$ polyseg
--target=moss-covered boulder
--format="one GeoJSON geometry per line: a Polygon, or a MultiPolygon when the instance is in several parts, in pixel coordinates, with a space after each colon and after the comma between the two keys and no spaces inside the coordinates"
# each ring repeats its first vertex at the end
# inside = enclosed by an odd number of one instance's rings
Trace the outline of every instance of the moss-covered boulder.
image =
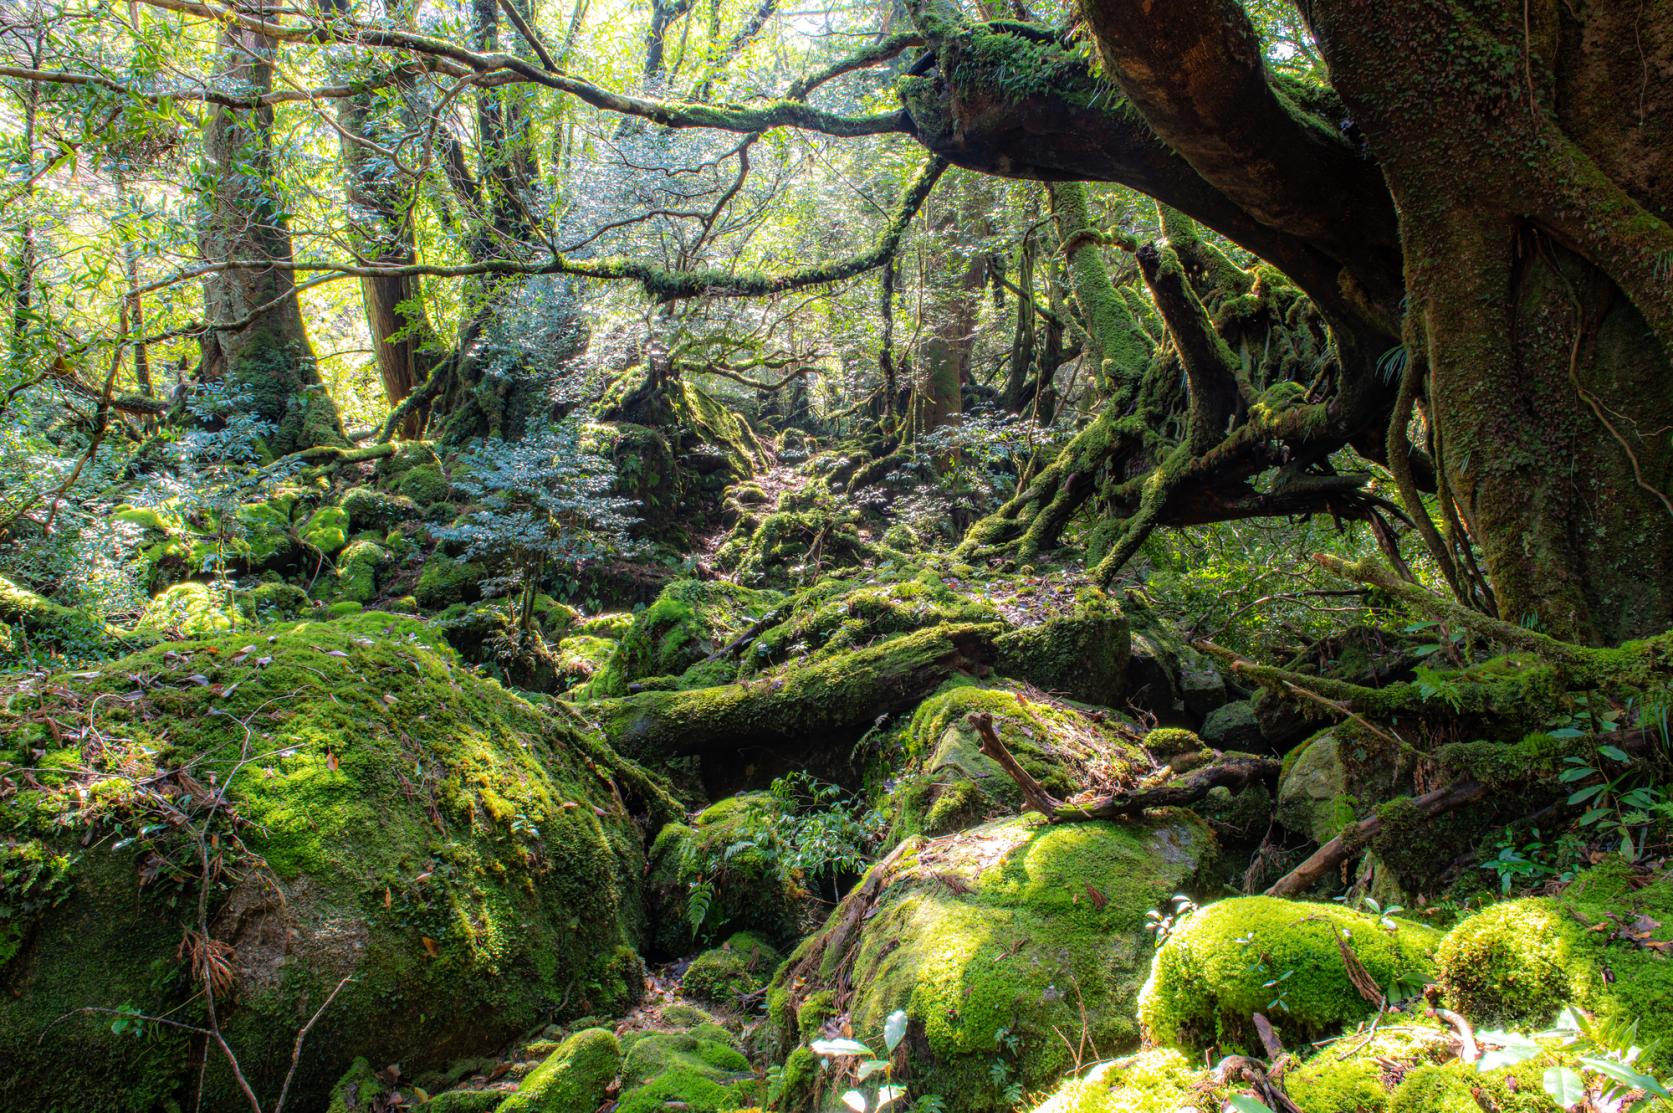
{"type": "Polygon", "coordinates": [[[241,623],[235,593],[222,585],[187,581],[170,586],[149,600],[135,627],[135,633],[152,638],[177,637],[203,637],[229,631],[241,623]]]}
{"type": "Polygon", "coordinates": [[[357,540],[350,543],[338,554],[335,573],[331,585],[331,593],[335,600],[369,604],[377,595],[380,569],[389,562],[389,554],[384,547],[370,540],[357,540]]]}
{"type": "Polygon", "coordinates": [[[487,569],[479,562],[459,560],[437,550],[425,562],[413,591],[414,597],[420,606],[430,609],[439,609],[450,604],[477,599],[480,594],[482,581],[487,575],[487,569]]]}
{"type": "Polygon", "coordinates": [[[597,1110],[604,1102],[621,1068],[622,1049],[614,1033],[604,1028],[588,1028],[569,1036],[533,1071],[522,1080],[516,1091],[497,1106],[500,1113],[572,1113],[597,1110]]]}
{"type": "MultiPolygon", "coordinates": [[[[783,1048],[806,1039],[795,1019],[801,1007],[829,991],[824,1005],[843,1018],[856,1037],[880,1046],[884,1021],[895,1010],[906,1011],[914,1094],[939,1094],[947,1108],[980,1113],[1013,1108],[1012,1085],[1034,1092],[1053,1082],[1076,1063],[1077,1054],[1059,1033],[1079,1033],[1106,1055],[1139,1042],[1132,1010],[1153,949],[1145,915],[1194,882],[1214,850],[1212,835],[1195,815],[1165,812],[1124,824],[1097,822],[1049,825],[1035,817],[1004,819],[940,839],[910,841],[878,866],[778,973],[769,999],[783,1048]]],[[[798,1068],[812,1065],[803,1054],[790,1056],[798,1068]]],[[[801,1094],[801,1109],[815,1098],[801,1094]]]]}
{"type": "Polygon", "coordinates": [[[703,1023],[682,1031],[653,1030],[633,1033],[623,1037],[624,1056],[621,1074],[621,1097],[614,1113],[665,1113],[670,1110],[683,1110],[689,1113],[728,1113],[754,1104],[762,1088],[746,1056],[739,1050],[731,1034],[714,1023],[703,1023]]]}
{"type": "Polygon", "coordinates": [[[1034,1108],[1033,1113],[1174,1113],[1186,1109],[1219,1108],[1226,1091],[1203,1071],[1175,1049],[1158,1048],[1121,1059],[1101,1062],[1084,1074],[1064,1082],[1049,1098],[1034,1108]]]}
{"type": "Polygon", "coordinates": [[[421,515],[420,508],[413,500],[385,492],[369,486],[354,486],[344,493],[338,504],[347,515],[353,531],[386,531],[396,526],[419,519],[421,515]]]}
{"type": "Polygon", "coordinates": [[[1535,1030],[1550,1024],[1565,1005],[1574,1005],[1613,1024],[1637,1023],[1636,1040],[1659,1066],[1673,1066],[1673,959],[1665,954],[1673,937],[1673,876],[1638,888],[1624,863],[1615,862],[1586,871],[1558,897],[1535,897],[1492,905],[1462,921],[1444,937],[1436,957],[1436,978],[1449,1006],[1479,1025],[1535,1030]]]}
{"type": "Polygon", "coordinates": [[[1349,973],[1349,961],[1357,961],[1381,990],[1392,997],[1410,996],[1429,981],[1440,933],[1421,925],[1354,912],[1344,907],[1263,897],[1222,899],[1179,922],[1158,952],[1139,1001],[1138,1015],[1148,1041],[1193,1052],[1216,1048],[1226,1052],[1247,1052],[1261,1047],[1251,1018],[1258,1012],[1266,1016],[1289,1046],[1335,1033],[1341,1026],[1375,1014],[1380,1000],[1356,987],[1349,973]]]}
{"type": "Polygon", "coordinates": [[[761,992],[782,957],[777,950],[751,932],[737,932],[720,946],[706,951],[692,960],[682,977],[681,987],[686,996],[696,1000],[736,1008],[744,997],[761,992]]]}
{"type": "Polygon", "coordinates": [[[1321,844],[1335,837],[1345,825],[1355,819],[1354,800],[1347,788],[1347,775],[1340,753],[1341,741],[1333,731],[1324,731],[1310,738],[1286,755],[1278,788],[1277,819],[1285,828],[1321,844]]]}
{"type": "MultiPolygon", "coordinates": [[[[69,862],[9,928],[16,940],[0,969],[0,1061],[32,1064],[30,1071],[0,1071],[0,1107],[20,1109],[134,1110],[160,1108],[189,1092],[199,1074],[189,1035],[144,1017],[204,1024],[203,974],[210,972],[223,1033],[258,1094],[272,1101],[288,1065],[297,1030],[342,981],[307,1040],[291,1097],[297,1108],[322,1107],[327,1089],[357,1055],[415,1074],[493,1047],[557,1013],[624,1007],[643,983],[631,944],[641,922],[635,890],[644,867],[637,827],[623,801],[667,806],[652,783],[596,740],[466,671],[418,621],[369,613],[328,623],[298,623],[249,634],[175,643],[42,685],[26,677],[11,680],[0,713],[0,760],[38,769],[22,790],[0,803],[0,836],[69,862]],[[87,750],[58,724],[83,724],[94,707],[101,743],[87,750]],[[210,864],[205,918],[195,912],[204,877],[203,845],[210,864]]],[[[241,1105],[221,1058],[209,1057],[206,1108],[241,1105]]]]}
{"type": "MultiPolygon", "coordinates": [[[[770,611],[781,599],[778,593],[745,588],[723,581],[680,580],[667,586],[652,604],[634,616],[631,626],[621,636],[609,660],[588,685],[586,695],[607,697],[627,694],[630,685],[647,677],[675,677],[701,662],[770,611]]],[[[731,679],[731,675],[720,675],[710,682],[721,683],[731,679]]],[[[735,667],[726,662],[728,673],[735,667]]]]}
{"type": "Polygon", "coordinates": [[[1015,758],[1052,793],[1065,800],[1092,784],[1124,782],[1149,768],[1135,730],[1115,715],[1052,697],[1027,684],[1001,679],[982,681],[960,675],[921,703],[900,733],[901,754],[890,753],[888,764],[876,770],[877,779],[894,780],[892,827],[896,835],[951,833],[994,817],[1017,813],[1023,804],[1019,788],[996,762],[981,752],[979,736],[966,719],[972,713],[990,714],[1000,737],[1015,758]]]}
{"type": "Polygon", "coordinates": [[[0,622],[7,628],[9,646],[0,649],[0,656],[17,658],[30,657],[45,659],[55,656],[78,659],[108,651],[112,639],[119,637],[119,632],[80,610],[55,603],[7,578],[0,576],[0,622]]]}
{"type": "Polygon", "coordinates": [[[997,667],[1001,674],[1026,678],[1040,688],[1084,702],[1110,707],[1117,706],[1125,692],[1131,645],[1128,624],[1118,605],[1101,591],[1090,587],[1081,589],[1072,612],[1047,616],[1043,622],[1024,625],[999,638],[997,667]]]}
{"type": "Polygon", "coordinates": [[[809,897],[798,874],[785,862],[772,829],[785,815],[785,804],[768,792],[753,792],[727,798],[702,811],[692,823],[670,823],[661,830],[651,848],[646,897],[651,926],[648,944],[654,954],[669,956],[689,953],[693,943],[711,939],[721,930],[751,932],[770,943],[781,943],[798,935],[809,897]]]}

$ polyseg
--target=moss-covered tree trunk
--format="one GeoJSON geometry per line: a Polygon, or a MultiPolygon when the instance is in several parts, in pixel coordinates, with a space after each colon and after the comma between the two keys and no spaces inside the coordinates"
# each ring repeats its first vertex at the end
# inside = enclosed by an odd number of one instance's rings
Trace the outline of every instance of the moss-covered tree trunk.
{"type": "Polygon", "coordinates": [[[1673,361],[1673,82],[1673,8],[1666,4],[1565,6],[1551,0],[1516,6],[1482,0],[1457,4],[1318,1],[1312,13],[1336,85],[1369,138],[1401,213],[1413,356],[1427,363],[1426,395],[1446,482],[1484,556],[1502,615],[1577,640],[1609,642],[1664,629],[1673,619],[1673,361]]]}
{"type": "MultiPolygon", "coordinates": [[[[338,411],[324,387],[305,332],[292,270],[292,240],[284,207],[275,187],[272,106],[250,110],[213,106],[205,108],[203,184],[200,252],[206,265],[230,264],[204,275],[205,325],[201,376],[207,381],[223,381],[242,404],[271,424],[264,441],[270,453],[280,454],[318,445],[347,443],[338,411]]],[[[275,41],[268,37],[229,23],[222,26],[217,46],[216,83],[231,93],[259,96],[272,90],[275,41]]]]}

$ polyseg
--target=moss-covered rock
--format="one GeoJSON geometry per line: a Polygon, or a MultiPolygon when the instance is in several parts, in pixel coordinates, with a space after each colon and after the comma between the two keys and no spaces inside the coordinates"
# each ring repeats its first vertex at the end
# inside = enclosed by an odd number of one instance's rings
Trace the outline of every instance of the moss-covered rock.
{"type": "MultiPolygon", "coordinates": [[[[907,1013],[914,1093],[941,1095],[948,1108],[980,1113],[1013,1108],[1005,1089],[1015,1082],[1031,1092],[1051,1083],[1075,1063],[1075,1055],[1057,1033],[1081,1033],[1106,1055],[1139,1041],[1132,1009],[1152,951],[1145,915],[1195,879],[1215,848],[1205,825],[1186,812],[1118,824],[1100,822],[1048,825],[1033,817],[1001,820],[941,839],[911,842],[875,870],[834,912],[824,931],[804,944],[775,978],[775,1014],[782,1021],[818,990],[852,988],[832,1005],[845,1012],[855,1037],[879,1045],[885,1018],[899,1008],[907,1013]]],[[[802,1038],[800,1031],[781,1034],[786,1045],[802,1038]]]]}
{"type": "Polygon", "coordinates": [[[152,598],[147,604],[135,628],[136,633],[153,637],[203,637],[230,631],[241,623],[235,592],[223,586],[188,581],[173,585],[152,598]]]}
{"type": "Polygon", "coordinates": [[[1175,1049],[1158,1048],[1122,1059],[1102,1062],[1083,1075],[1064,1082],[1046,1101],[1035,1107],[1033,1113],[1172,1113],[1189,1108],[1218,1108],[1226,1091],[1175,1049]]]}
{"type": "Polygon", "coordinates": [[[501,1113],[577,1113],[596,1110],[602,1105],[621,1068],[622,1049],[614,1033],[604,1028],[588,1028],[569,1036],[532,1072],[521,1081],[517,1090],[497,1106],[501,1113]]]}
{"type": "Polygon", "coordinates": [[[1287,829],[1321,843],[1330,840],[1355,818],[1353,799],[1347,788],[1346,773],[1340,754],[1340,741],[1334,732],[1326,731],[1314,736],[1286,755],[1279,783],[1277,819],[1287,829]]]}
{"type": "Polygon", "coordinates": [[[1438,951],[1436,978],[1449,1006],[1479,1025],[1538,1029],[1553,1021],[1563,1006],[1573,1004],[1611,1023],[1638,1025],[1636,1042],[1647,1049],[1653,1063],[1673,1065],[1673,962],[1645,943],[1673,939],[1673,877],[1636,889],[1624,863],[1615,862],[1586,871],[1558,897],[1538,897],[1495,904],[1463,920],[1447,934],[1438,951]]]}
{"type": "Polygon", "coordinates": [[[385,531],[403,523],[414,521],[420,517],[420,508],[412,499],[388,493],[369,486],[354,486],[343,495],[338,504],[348,516],[351,531],[385,531]]]}
{"type": "Polygon", "coordinates": [[[913,834],[946,834],[1022,808],[1021,791],[999,765],[980,751],[980,738],[966,720],[971,713],[991,714],[997,733],[1015,758],[1052,793],[1067,799],[1094,782],[1122,782],[1149,768],[1132,727],[1113,715],[1056,699],[1026,685],[1001,679],[982,681],[958,676],[921,703],[899,735],[906,763],[903,769],[894,755],[878,775],[897,780],[893,796],[893,830],[897,837],[913,834]]]}
{"type": "Polygon", "coordinates": [[[339,506],[326,506],[318,509],[301,524],[297,532],[300,540],[309,547],[327,555],[337,552],[347,543],[350,525],[347,513],[339,506]]]}
{"type": "MultiPolygon", "coordinates": [[[[606,666],[596,675],[586,691],[589,696],[617,696],[626,694],[631,683],[650,677],[676,676],[704,659],[772,609],[782,598],[775,592],[759,591],[722,581],[679,580],[667,586],[650,606],[634,616],[632,624],[623,632],[606,666]]],[[[732,679],[727,674],[719,682],[732,679]]]]}
{"type": "Polygon", "coordinates": [[[622,1040],[625,1053],[621,1075],[621,1097],[615,1113],[662,1113],[670,1109],[683,1109],[693,1113],[725,1113],[752,1105],[762,1089],[748,1061],[725,1030],[711,1023],[698,1025],[687,1031],[649,1031],[630,1034],[622,1040]]]}
{"type": "Polygon", "coordinates": [[[758,992],[764,987],[782,956],[771,946],[752,933],[738,931],[719,947],[705,951],[692,961],[682,977],[681,985],[685,994],[693,999],[720,1005],[737,1006],[741,998],[758,992]]]}
{"type": "Polygon", "coordinates": [[[344,547],[338,557],[333,584],[333,593],[337,600],[364,604],[372,601],[377,595],[379,569],[389,562],[389,553],[380,545],[370,540],[357,540],[344,547]]]}
{"type": "Polygon", "coordinates": [[[455,559],[443,552],[435,551],[425,563],[412,593],[419,605],[428,609],[438,609],[454,603],[475,600],[480,594],[480,584],[487,574],[486,568],[478,562],[455,559]]]}
{"type": "Polygon", "coordinates": [[[1216,748],[1246,751],[1260,750],[1263,739],[1253,703],[1246,700],[1237,700],[1218,707],[1206,716],[1200,733],[1204,740],[1216,748]]]}
{"type": "Polygon", "coordinates": [[[1119,705],[1125,690],[1130,651],[1129,626],[1117,603],[1102,592],[1090,587],[1081,591],[1072,613],[1051,616],[1041,623],[1012,631],[999,639],[997,668],[1002,674],[1024,678],[1042,689],[1088,703],[1111,707],[1119,705]]]}
{"type": "MultiPolygon", "coordinates": [[[[656,788],[596,740],[463,670],[421,622],[371,613],[333,622],[272,627],[260,641],[241,634],[156,648],[88,673],[62,677],[0,711],[0,758],[63,771],[43,774],[0,808],[5,838],[38,840],[49,852],[71,856],[67,895],[39,909],[0,975],[0,1061],[32,1063],[29,1072],[0,1071],[0,1106],[23,1109],[131,1110],[161,1108],[199,1077],[186,1035],[137,1016],[203,1023],[201,988],[182,944],[201,881],[193,833],[206,830],[219,848],[206,928],[222,951],[230,984],[220,987],[220,1025],[256,1090],[270,1102],[288,1065],[296,1030],[345,975],[353,975],[311,1031],[291,1098],[300,1107],[324,1105],[326,1090],[356,1055],[416,1073],[483,1051],[565,1009],[623,1008],[639,988],[637,960],[625,945],[638,929],[639,834],[622,801],[651,799],[656,788]],[[47,720],[81,721],[94,701],[104,745],[86,753],[53,740],[47,720]],[[133,1010],[125,1026],[83,1009],[133,1010]]],[[[212,1056],[205,1079],[208,1108],[239,1104],[224,1065],[212,1056]]]]}
{"type": "Polygon", "coordinates": [[[1335,906],[1260,896],[1218,900],[1179,923],[1159,950],[1139,1002],[1138,1016],[1149,1041],[1193,1052],[1212,1048],[1243,1053],[1260,1047],[1251,1018],[1257,1011],[1267,1016],[1288,1045],[1332,1034],[1341,1026],[1374,1014],[1379,1005],[1353,986],[1342,947],[1347,946],[1383,992],[1395,997],[1409,995],[1427,983],[1433,971],[1433,954],[1441,935],[1433,929],[1395,919],[1388,928],[1375,917],[1335,906]]]}
{"type": "Polygon", "coordinates": [[[691,942],[712,937],[717,930],[749,931],[774,944],[796,936],[808,896],[798,875],[783,860],[768,828],[784,814],[784,804],[770,793],[758,792],[729,797],[702,811],[692,824],[676,823],[664,827],[652,844],[646,897],[652,926],[649,944],[656,955],[689,953],[691,942]]]}
{"type": "Polygon", "coordinates": [[[0,620],[10,629],[12,645],[9,655],[22,655],[31,651],[43,657],[57,654],[74,660],[109,650],[111,643],[120,633],[82,611],[55,603],[5,577],[0,577],[0,620]]]}
{"type": "Polygon", "coordinates": [[[395,480],[393,488],[396,494],[422,509],[447,500],[452,487],[437,463],[424,463],[408,468],[395,480]]]}

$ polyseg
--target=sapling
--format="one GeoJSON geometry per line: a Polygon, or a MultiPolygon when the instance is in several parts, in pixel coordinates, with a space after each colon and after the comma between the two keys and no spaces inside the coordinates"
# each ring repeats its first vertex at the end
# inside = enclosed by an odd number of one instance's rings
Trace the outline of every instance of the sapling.
{"type": "Polygon", "coordinates": [[[454,488],[472,500],[475,506],[454,525],[432,529],[437,540],[459,542],[467,559],[483,559],[497,568],[498,574],[484,585],[486,590],[515,596],[514,619],[520,641],[532,632],[536,603],[544,577],[554,567],[574,571],[607,559],[634,553],[639,545],[627,532],[634,521],[632,500],[611,494],[616,475],[611,461],[583,445],[580,422],[570,420],[532,431],[517,441],[485,440],[463,456],[451,480],[454,488]]]}

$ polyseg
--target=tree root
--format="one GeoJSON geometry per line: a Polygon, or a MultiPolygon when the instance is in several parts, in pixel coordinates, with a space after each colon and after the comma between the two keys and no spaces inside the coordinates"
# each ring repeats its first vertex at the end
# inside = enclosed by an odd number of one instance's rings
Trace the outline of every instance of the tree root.
{"type": "Polygon", "coordinates": [[[1240,788],[1254,782],[1277,777],[1281,764],[1275,759],[1243,754],[1218,754],[1212,763],[1155,787],[1128,793],[1114,793],[1083,804],[1068,804],[1054,798],[1018,763],[998,735],[990,714],[979,712],[966,717],[981,739],[981,752],[996,761],[1019,786],[1028,807],[1046,816],[1051,822],[1108,819],[1139,814],[1147,809],[1188,805],[1204,798],[1216,787],[1240,788]]]}

